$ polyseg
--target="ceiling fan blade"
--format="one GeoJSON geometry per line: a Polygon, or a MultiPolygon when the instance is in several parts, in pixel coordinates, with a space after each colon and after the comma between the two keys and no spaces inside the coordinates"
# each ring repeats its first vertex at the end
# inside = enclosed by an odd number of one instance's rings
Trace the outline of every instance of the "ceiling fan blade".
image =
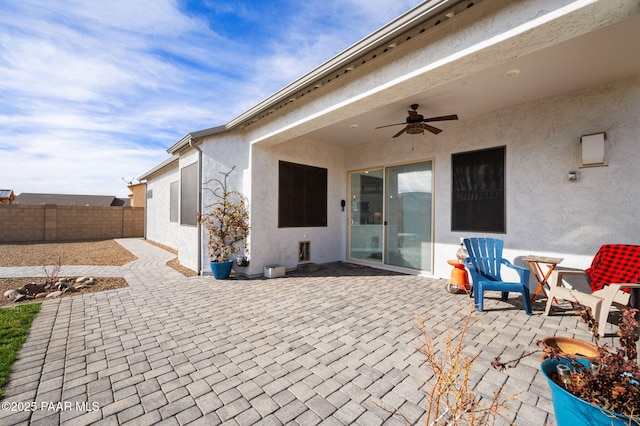
{"type": "Polygon", "coordinates": [[[432,117],[423,119],[423,122],[445,121],[452,120],[458,120],[458,116],[455,114],[451,115],[436,117],[432,117]]]}
{"type": "Polygon", "coordinates": [[[407,127],[404,128],[399,132],[392,137],[393,138],[395,138],[403,134],[407,129],[407,127]]]}
{"type": "Polygon", "coordinates": [[[426,130],[434,134],[438,134],[443,131],[442,130],[438,128],[431,126],[427,124],[422,124],[422,127],[426,130]]]}
{"type": "Polygon", "coordinates": [[[374,128],[376,129],[379,129],[393,126],[402,125],[406,125],[406,122],[402,122],[404,123],[399,123],[386,125],[378,127],[374,128]]]}

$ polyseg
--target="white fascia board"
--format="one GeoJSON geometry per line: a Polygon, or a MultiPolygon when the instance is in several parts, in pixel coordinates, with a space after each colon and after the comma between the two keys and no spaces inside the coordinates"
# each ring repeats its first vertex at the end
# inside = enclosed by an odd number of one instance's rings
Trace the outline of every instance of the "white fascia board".
{"type": "Polygon", "coordinates": [[[175,154],[179,150],[185,146],[192,140],[202,139],[202,138],[226,132],[229,130],[226,126],[223,125],[210,128],[189,133],[179,140],[179,141],[166,150],[170,154],[175,154]]]}
{"type": "Polygon", "coordinates": [[[138,181],[142,181],[147,179],[152,175],[158,172],[175,163],[180,159],[177,155],[173,155],[173,156],[164,161],[152,169],[148,171],[139,177],[138,176],[138,181]]]}

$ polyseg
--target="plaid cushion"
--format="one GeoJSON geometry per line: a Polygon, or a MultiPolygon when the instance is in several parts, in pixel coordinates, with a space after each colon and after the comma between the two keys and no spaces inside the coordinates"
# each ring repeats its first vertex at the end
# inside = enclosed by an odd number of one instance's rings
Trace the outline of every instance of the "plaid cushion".
{"type": "Polygon", "coordinates": [[[605,244],[600,249],[594,258],[590,267],[586,271],[591,286],[592,292],[602,289],[605,285],[616,283],[640,283],[640,246],[636,245],[614,244],[605,244]]]}

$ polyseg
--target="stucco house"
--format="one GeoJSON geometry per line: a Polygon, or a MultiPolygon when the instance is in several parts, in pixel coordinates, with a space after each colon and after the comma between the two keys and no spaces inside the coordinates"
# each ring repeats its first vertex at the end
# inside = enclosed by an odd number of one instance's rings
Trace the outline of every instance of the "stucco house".
{"type": "Polygon", "coordinates": [[[9,205],[14,203],[15,197],[13,190],[7,189],[0,189],[0,204],[4,204],[9,205]]]}
{"type": "Polygon", "coordinates": [[[195,213],[211,202],[200,185],[236,165],[231,183],[248,197],[251,215],[250,264],[235,271],[249,276],[262,274],[263,266],[276,264],[294,269],[299,263],[344,261],[435,277],[447,277],[462,236],[492,236],[505,240],[505,257],[522,264],[520,257],[532,254],[565,258],[561,265],[586,267],[603,243],[640,243],[637,213],[640,209],[640,5],[637,0],[464,0],[427,0],[227,123],[199,131],[190,132],[168,149],[169,159],[138,178],[147,184],[146,238],[178,249],[180,263],[204,274],[209,270],[203,231],[195,222],[195,213]],[[424,118],[456,115],[459,119],[405,124],[413,103],[424,118]],[[437,135],[420,125],[426,123],[443,131],[437,135]]]}

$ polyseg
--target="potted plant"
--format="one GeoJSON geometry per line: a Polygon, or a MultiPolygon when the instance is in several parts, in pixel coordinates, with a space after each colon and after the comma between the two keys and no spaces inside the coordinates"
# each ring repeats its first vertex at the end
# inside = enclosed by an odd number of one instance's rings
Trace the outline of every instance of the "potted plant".
{"type": "MultiPolygon", "coordinates": [[[[636,344],[638,337],[635,333],[639,323],[636,319],[637,309],[627,307],[622,309],[618,332],[620,346],[616,348],[605,345],[597,345],[598,361],[583,359],[561,353],[555,350],[545,351],[549,357],[542,362],[540,368],[550,386],[557,426],[606,425],[640,425],[640,368],[636,344]]],[[[504,368],[507,363],[500,362],[498,357],[492,364],[499,368],[504,368]]],[[[589,320],[591,332],[597,333],[597,323],[589,320]]],[[[591,317],[588,309],[582,312],[583,317],[591,317]]]]}
{"type": "Polygon", "coordinates": [[[212,272],[216,279],[225,279],[229,277],[233,264],[233,256],[239,253],[242,249],[246,250],[246,240],[249,234],[249,214],[246,199],[239,191],[229,189],[228,179],[231,173],[235,170],[235,166],[227,172],[221,172],[222,179],[214,178],[204,184],[203,188],[212,194],[214,202],[206,207],[206,212],[198,214],[198,221],[204,225],[208,238],[207,246],[212,272]],[[215,183],[215,188],[209,187],[215,183]]]}
{"type": "Polygon", "coordinates": [[[640,365],[638,364],[636,342],[638,338],[634,331],[639,326],[635,317],[638,309],[623,308],[618,331],[620,347],[614,348],[604,345],[598,347],[599,361],[582,360],[562,357],[544,360],[540,368],[547,379],[551,389],[557,425],[582,425],[602,424],[625,425],[640,425],[640,365]]]}

